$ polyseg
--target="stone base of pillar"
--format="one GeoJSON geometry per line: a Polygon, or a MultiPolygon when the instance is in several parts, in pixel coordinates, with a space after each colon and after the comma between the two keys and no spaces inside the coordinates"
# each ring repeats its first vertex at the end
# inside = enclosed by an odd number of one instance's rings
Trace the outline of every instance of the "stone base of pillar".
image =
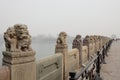
{"type": "Polygon", "coordinates": [[[68,69],[69,71],[68,60],[68,46],[66,45],[57,44],[56,46],[55,53],[58,54],[56,53],[61,53],[63,56],[63,80],[68,80],[69,75],[68,71],[69,73],[68,69]]]}
{"type": "Polygon", "coordinates": [[[8,66],[10,70],[10,80],[36,80],[36,71],[35,56],[34,58],[35,52],[33,51],[29,51],[23,52],[17,51],[19,52],[15,51],[17,52],[9,52],[5,51],[4,53],[3,51],[3,65],[8,66]]]}

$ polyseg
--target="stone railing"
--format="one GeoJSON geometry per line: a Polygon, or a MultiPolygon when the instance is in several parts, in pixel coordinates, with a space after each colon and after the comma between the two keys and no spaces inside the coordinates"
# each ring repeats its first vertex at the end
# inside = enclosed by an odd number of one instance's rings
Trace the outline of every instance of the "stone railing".
{"type": "Polygon", "coordinates": [[[9,68],[0,68],[0,80],[68,80],[69,78],[69,72],[79,71],[79,70],[84,68],[89,62],[90,61],[97,55],[97,51],[100,51],[104,46],[107,47],[106,45],[110,45],[108,43],[111,39],[107,37],[101,36],[95,36],[97,35],[90,36],[86,36],[82,43],[81,36],[79,35],[77,35],[73,41],[72,50],[68,51],[68,47],[66,39],[67,35],[65,32],[61,32],[58,37],[56,43],[55,50],[55,54],[47,57],[46,58],[42,58],[37,61],[35,61],[35,51],[30,47],[31,41],[31,37],[28,30],[27,31],[27,26],[23,24],[17,24],[12,27],[8,28],[6,32],[4,33],[4,37],[5,41],[6,51],[3,51],[3,66],[7,66],[9,68]],[[3,75],[4,74],[6,75],[3,75]]]}
{"type": "Polygon", "coordinates": [[[86,55],[84,56],[82,56],[82,61],[83,66],[82,67],[81,66],[79,70],[71,71],[69,73],[70,77],[69,80],[98,80],[95,78],[100,78],[100,70],[102,62],[104,65],[105,63],[105,57],[107,53],[107,52],[109,49],[112,42],[112,39],[111,39],[107,37],[102,37],[102,40],[98,41],[96,41],[95,45],[90,43],[89,41],[88,44],[84,44],[87,46],[83,46],[82,49],[82,55],[86,55]],[[88,52],[85,51],[85,49],[86,51],[88,47],[88,52]],[[83,59],[84,58],[89,58],[87,59],[83,59]],[[85,56],[89,55],[88,56],[88,57],[85,56]]]}
{"type": "Polygon", "coordinates": [[[5,33],[4,32],[4,36],[6,51],[3,51],[3,63],[2,61],[3,66],[7,66],[9,68],[10,74],[10,80],[36,80],[36,71],[35,56],[34,58],[35,54],[35,51],[33,50],[32,49],[30,45],[31,45],[31,37],[28,30],[26,25],[22,24],[17,24],[12,27],[9,27],[5,33]]]}
{"type": "Polygon", "coordinates": [[[36,80],[62,80],[63,75],[62,72],[62,54],[54,54],[56,55],[49,56],[45,58],[41,59],[36,62],[36,80]]]}
{"type": "Polygon", "coordinates": [[[73,71],[79,69],[79,53],[78,49],[72,49],[72,50],[68,52],[68,68],[69,68],[68,72],[71,71],[73,71]]]}
{"type": "Polygon", "coordinates": [[[88,47],[86,46],[82,46],[82,63],[85,64],[88,60],[88,47]]]}

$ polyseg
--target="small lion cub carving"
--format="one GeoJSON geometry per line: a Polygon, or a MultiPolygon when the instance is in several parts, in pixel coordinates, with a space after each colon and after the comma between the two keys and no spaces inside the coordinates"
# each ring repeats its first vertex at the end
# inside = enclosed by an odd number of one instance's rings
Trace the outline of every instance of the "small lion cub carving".
{"type": "Polygon", "coordinates": [[[4,32],[4,37],[5,43],[6,51],[16,51],[17,49],[16,50],[17,42],[16,34],[14,28],[15,27],[9,27],[5,33],[4,32]]]}

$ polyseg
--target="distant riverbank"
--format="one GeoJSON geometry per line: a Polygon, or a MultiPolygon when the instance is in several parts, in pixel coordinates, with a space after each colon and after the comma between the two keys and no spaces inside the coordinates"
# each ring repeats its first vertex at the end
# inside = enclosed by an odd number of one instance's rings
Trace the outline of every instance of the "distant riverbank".
{"type": "MultiPolygon", "coordinates": [[[[55,54],[55,47],[56,43],[34,43],[31,45],[33,49],[36,53],[36,57],[35,55],[36,59],[37,60],[44,57],[55,54]]],[[[1,43],[0,48],[0,65],[2,65],[2,59],[3,55],[2,57],[2,51],[4,51],[5,50],[4,43],[1,43]]],[[[71,49],[72,45],[71,47],[72,43],[71,45],[70,43],[68,48],[71,49]]]]}

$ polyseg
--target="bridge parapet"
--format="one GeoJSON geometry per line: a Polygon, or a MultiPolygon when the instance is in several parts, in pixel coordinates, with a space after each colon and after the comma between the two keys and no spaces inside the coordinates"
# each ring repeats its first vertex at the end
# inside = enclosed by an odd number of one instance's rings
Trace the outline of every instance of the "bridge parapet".
{"type": "MultiPolygon", "coordinates": [[[[97,54],[94,53],[93,57],[90,59],[89,60],[85,60],[86,61],[82,64],[86,64],[84,65],[83,66],[83,67],[76,71],[71,71],[69,74],[70,76],[69,80],[85,80],[83,79],[87,80],[85,79],[90,80],[96,80],[96,78],[100,77],[100,71],[101,63],[105,64],[104,63],[105,57],[107,53],[108,49],[109,49],[112,42],[112,40],[110,38],[106,37],[102,37],[103,39],[101,40],[105,40],[103,45],[102,43],[102,46],[105,46],[101,48],[101,45],[102,41],[101,42],[99,38],[98,41],[99,39],[99,44],[96,43],[96,48],[97,51],[98,49],[97,54]],[[84,63],[88,62],[87,63],[87,64],[84,63]]],[[[95,46],[92,46],[92,44],[90,43],[86,45],[87,48],[89,48],[88,50],[89,58],[91,54],[92,52],[93,54],[92,47],[94,47],[95,49],[95,46]]],[[[85,52],[84,51],[86,48],[81,50],[83,50],[82,53],[82,55],[85,55],[85,52]]],[[[86,47],[85,46],[83,47],[82,48],[86,47]]],[[[83,62],[84,60],[84,59],[82,60],[83,62]]],[[[96,41],[97,43],[97,40],[96,41]]]]}
{"type": "Polygon", "coordinates": [[[17,24],[12,27],[8,28],[6,32],[4,33],[4,37],[6,49],[6,51],[3,51],[3,64],[4,66],[8,66],[9,67],[10,75],[10,80],[36,80],[36,70],[35,59],[34,55],[35,57],[35,53],[32,49],[30,45],[31,43],[31,37],[28,30],[26,25],[22,24],[17,24]]]}
{"type": "Polygon", "coordinates": [[[68,52],[68,61],[69,71],[68,69],[69,72],[72,71],[78,70],[80,68],[79,63],[79,52],[77,48],[75,49],[73,49],[68,52]]]}
{"type": "Polygon", "coordinates": [[[86,46],[82,46],[82,63],[85,64],[88,60],[88,47],[86,46]]]}
{"type": "Polygon", "coordinates": [[[77,48],[79,52],[79,67],[83,66],[82,65],[82,47],[83,43],[82,45],[81,35],[76,35],[75,39],[73,41],[72,46],[73,50],[75,48],[77,48]]]}
{"type": "MultiPolygon", "coordinates": [[[[22,24],[17,24],[12,27],[8,28],[6,32],[4,33],[4,37],[5,41],[6,51],[3,51],[3,65],[9,67],[0,69],[0,80],[68,80],[69,78],[69,72],[75,72],[74,76],[75,75],[77,74],[77,77],[79,77],[76,71],[82,70],[83,72],[82,74],[80,71],[80,75],[81,77],[88,75],[88,70],[90,73],[90,79],[91,79],[94,68],[96,67],[96,72],[99,73],[100,63],[100,55],[97,55],[97,52],[101,51],[102,58],[104,56],[110,45],[111,41],[110,42],[111,39],[107,37],[94,35],[89,36],[87,35],[83,41],[83,43],[82,44],[81,35],[77,35],[73,41],[72,49],[69,52],[68,50],[68,46],[66,40],[67,35],[65,32],[61,32],[58,37],[56,42],[55,53],[55,54],[39,60],[35,62],[35,51],[33,51],[30,45],[31,43],[31,37],[27,29],[27,26],[22,24]],[[7,78],[5,74],[5,76],[1,77],[4,73],[9,75],[11,76],[7,78]],[[3,69],[3,74],[1,72],[3,69]]],[[[76,79],[70,79],[73,80],[78,80],[76,79]]]]}
{"type": "Polygon", "coordinates": [[[49,57],[39,59],[36,63],[36,80],[63,80],[63,72],[62,74],[63,70],[63,62],[61,61],[63,61],[62,57],[63,59],[62,54],[53,54],[55,55],[47,56],[49,57]]]}
{"type": "Polygon", "coordinates": [[[64,32],[60,32],[60,33],[57,39],[56,44],[55,50],[55,54],[58,54],[59,53],[63,55],[63,80],[68,80],[69,75],[69,71],[68,60],[68,46],[66,40],[67,34],[64,32]]]}

